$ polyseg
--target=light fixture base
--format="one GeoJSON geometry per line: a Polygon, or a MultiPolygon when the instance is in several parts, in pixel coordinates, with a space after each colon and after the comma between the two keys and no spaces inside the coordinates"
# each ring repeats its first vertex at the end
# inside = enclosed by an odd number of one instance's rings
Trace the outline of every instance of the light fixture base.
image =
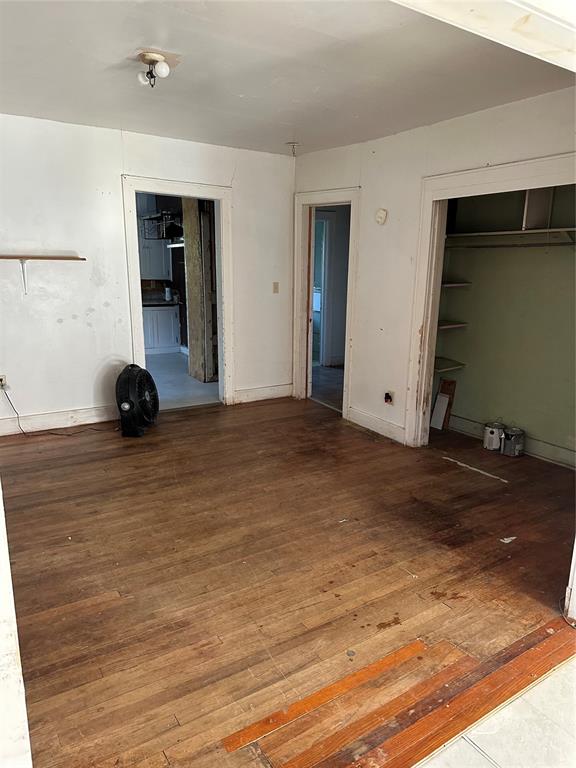
{"type": "Polygon", "coordinates": [[[157,52],[151,51],[144,51],[139,54],[139,57],[142,62],[148,66],[153,65],[156,63],[166,61],[166,57],[162,54],[157,52]]]}

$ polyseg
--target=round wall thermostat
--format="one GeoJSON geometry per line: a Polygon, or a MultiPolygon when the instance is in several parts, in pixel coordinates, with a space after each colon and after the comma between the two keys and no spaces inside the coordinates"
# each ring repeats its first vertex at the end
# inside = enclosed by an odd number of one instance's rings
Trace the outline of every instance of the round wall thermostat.
{"type": "Polygon", "coordinates": [[[382,208],[381,208],[377,210],[375,217],[376,223],[380,225],[384,225],[387,219],[387,217],[388,213],[386,209],[382,208]]]}

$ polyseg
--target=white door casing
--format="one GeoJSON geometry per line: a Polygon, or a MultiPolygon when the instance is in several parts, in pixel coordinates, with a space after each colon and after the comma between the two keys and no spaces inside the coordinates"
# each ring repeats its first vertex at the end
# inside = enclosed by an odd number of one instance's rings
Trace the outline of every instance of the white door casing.
{"type": "Polygon", "coordinates": [[[576,183],[575,168],[576,152],[559,155],[428,177],[422,179],[421,210],[419,224],[419,238],[414,285],[405,423],[405,443],[412,446],[427,445],[433,372],[433,361],[436,338],[435,332],[444,250],[445,212],[447,199],[576,183]]]}
{"type": "Polygon", "coordinates": [[[358,222],[360,198],[360,187],[299,193],[295,194],[294,239],[294,303],[293,372],[293,396],[298,399],[307,398],[310,377],[309,364],[311,357],[310,309],[311,297],[311,270],[314,226],[314,208],[320,206],[350,204],[350,232],[347,291],[346,330],[342,416],[348,418],[350,406],[350,369],[353,340],[352,336],[356,273],[358,252],[358,222]]]}
{"type": "Polygon", "coordinates": [[[216,253],[219,369],[219,398],[226,404],[232,404],[234,400],[234,349],[232,242],[231,233],[232,189],[228,187],[123,175],[122,179],[126,246],[133,362],[145,367],[145,349],[140,278],[141,280],[138,241],[138,228],[136,212],[136,192],[213,200],[215,204],[216,224],[216,253]]]}

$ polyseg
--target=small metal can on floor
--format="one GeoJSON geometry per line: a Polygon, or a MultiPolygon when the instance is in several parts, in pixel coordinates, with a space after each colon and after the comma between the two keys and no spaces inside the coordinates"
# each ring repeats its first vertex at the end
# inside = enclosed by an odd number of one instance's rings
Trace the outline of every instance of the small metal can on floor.
{"type": "Polygon", "coordinates": [[[505,428],[501,446],[501,453],[508,456],[517,457],[524,454],[524,450],[525,434],[523,430],[518,428],[505,428]]]}
{"type": "Polygon", "coordinates": [[[501,444],[504,433],[505,425],[500,422],[492,422],[486,424],[484,430],[483,447],[488,450],[497,451],[501,450],[501,444]]]}

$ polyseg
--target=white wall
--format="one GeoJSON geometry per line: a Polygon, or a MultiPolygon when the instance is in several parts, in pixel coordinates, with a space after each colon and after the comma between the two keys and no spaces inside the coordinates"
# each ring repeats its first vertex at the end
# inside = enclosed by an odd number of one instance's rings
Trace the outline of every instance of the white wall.
{"type": "Polygon", "coordinates": [[[416,257],[418,244],[422,177],[574,151],[574,89],[567,89],[369,142],[303,155],[297,159],[296,186],[299,192],[361,186],[359,227],[358,262],[353,303],[350,396],[350,418],[382,433],[402,440],[404,435],[410,342],[417,329],[411,328],[416,257]],[[389,209],[388,222],[382,227],[375,222],[375,212],[380,208],[389,209]],[[386,406],[383,395],[387,391],[394,391],[394,403],[386,406]]]}
{"type": "MultiPolygon", "coordinates": [[[[0,252],[30,250],[76,251],[88,260],[81,264],[29,264],[29,296],[23,296],[18,262],[0,262],[0,372],[8,377],[10,392],[29,429],[108,417],[115,413],[113,387],[117,372],[131,356],[126,264],[120,174],[233,186],[233,220],[235,379],[238,400],[290,393],[292,322],[292,200],[294,169],[292,158],[168,139],[3,115],[0,119],[0,252]],[[272,294],[272,282],[280,283],[280,294],[272,294]]],[[[298,157],[296,186],[299,192],[361,185],[358,265],[355,290],[350,396],[352,417],[381,432],[402,439],[404,426],[415,262],[420,211],[421,180],[424,176],[571,151],[574,147],[574,90],[568,89],[370,142],[298,157]],[[382,206],[390,211],[385,227],[376,225],[373,214],[382,206]],[[395,392],[394,405],[384,405],[384,391],[395,392]]],[[[0,433],[17,430],[8,404],[0,397],[0,433]]]]}
{"type": "MultiPolygon", "coordinates": [[[[285,394],[292,381],[292,200],[295,162],[289,157],[13,116],[0,116],[0,252],[75,251],[88,260],[80,264],[28,262],[29,295],[23,296],[19,262],[0,262],[0,372],[8,377],[9,392],[28,429],[56,426],[102,418],[115,414],[114,383],[118,372],[131,358],[131,346],[121,180],[121,174],[229,186],[233,189],[232,247],[234,271],[235,383],[239,399],[256,398],[264,394],[285,394]],[[272,294],[272,282],[280,283],[280,293],[272,294]]],[[[14,417],[4,398],[0,398],[0,434],[17,430],[14,417]]]]}

